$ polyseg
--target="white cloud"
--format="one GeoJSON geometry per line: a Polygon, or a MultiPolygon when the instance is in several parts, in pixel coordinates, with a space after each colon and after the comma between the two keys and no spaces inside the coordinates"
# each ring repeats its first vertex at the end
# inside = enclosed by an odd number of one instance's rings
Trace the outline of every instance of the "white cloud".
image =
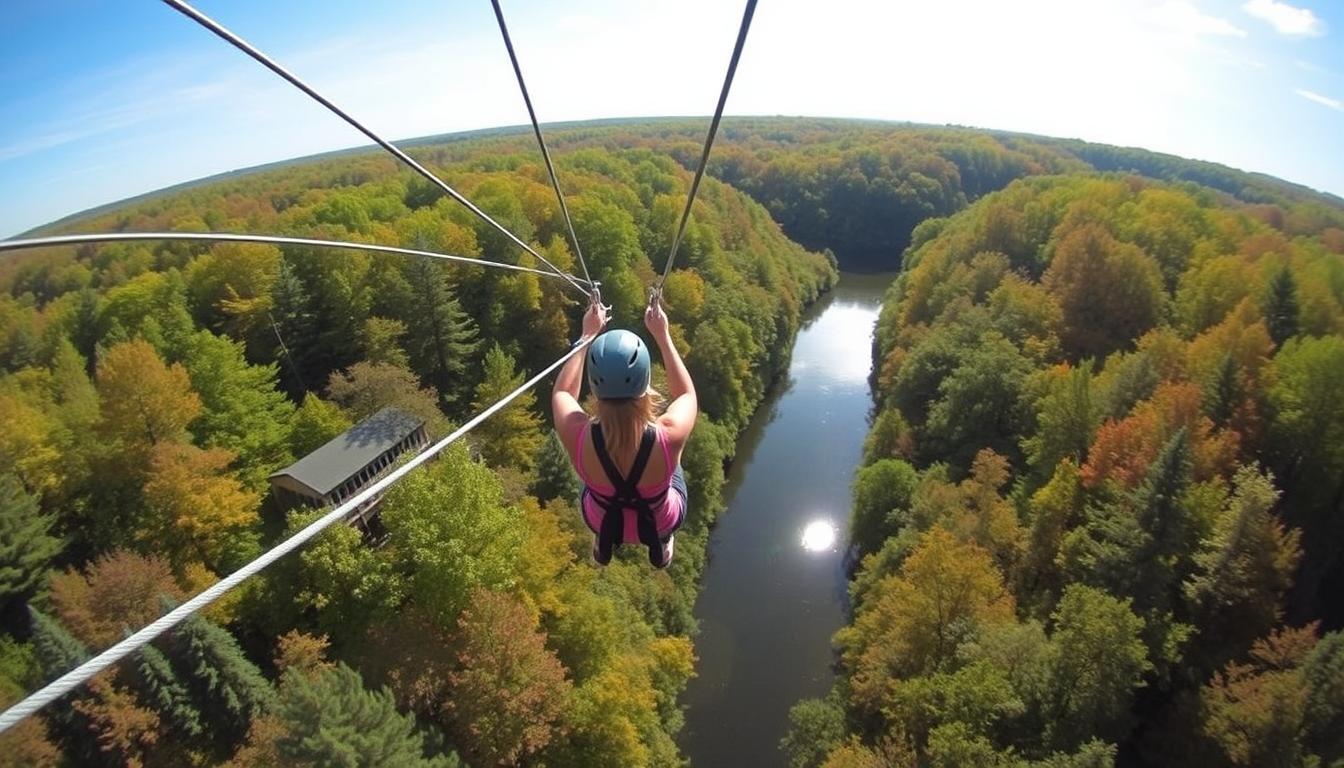
{"type": "Polygon", "coordinates": [[[1247,33],[1226,19],[1205,14],[1194,5],[1186,0],[1168,0],[1164,3],[1152,9],[1150,16],[1151,20],[1162,26],[1193,35],[1202,35],[1246,37],[1247,33]]]}
{"type": "Polygon", "coordinates": [[[1325,34],[1325,23],[1309,8],[1299,8],[1277,0],[1249,0],[1241,6],[1245,12],[1270,24],[1281,34],[1289,36],[1303,36],[1318,37],[1325,34]]]}
{"type": "Polygon", "coordinates": [[[1294,90],[1295,94],[1309,100],[1338,111],[1344,111],[1344,101],[1325,96],[1306,89],[1299,88],[1294,90]]]}

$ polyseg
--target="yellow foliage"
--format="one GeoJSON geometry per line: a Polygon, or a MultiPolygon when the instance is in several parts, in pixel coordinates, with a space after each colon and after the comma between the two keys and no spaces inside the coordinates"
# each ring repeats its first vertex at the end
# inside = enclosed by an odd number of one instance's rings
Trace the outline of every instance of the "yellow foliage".
{"type": "Polygon", "coordinates": [[[944,527],[936,526],[926,533],[902,566],[900,573],[884,578],[874,586],[852,624],[839,630],[834,638],[842,653],[842,661],[851,673],[854,702],[872,713],[881,709],[892,684],[901,678],[925,673],[950,657],[967,634],[979,625],[1004,623],[1014,621],[1014,601],[988,551],[976,544],[960,541],[944,527]]]}

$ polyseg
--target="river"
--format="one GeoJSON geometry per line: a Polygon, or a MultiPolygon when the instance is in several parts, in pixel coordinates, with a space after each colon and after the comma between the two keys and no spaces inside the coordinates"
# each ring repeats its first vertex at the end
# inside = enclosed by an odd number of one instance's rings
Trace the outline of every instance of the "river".
{"type": "Polygon", "coordinates": [[[810,310],[796,341],[787,377],[776,385],[741,438],[726,490],[728,509],[709,536],[709,559],[695,611],[702,630],[696,641],[697,673],[683,696],[688,718],[679,742],[695,767],[785,765],[778,743],[786,732],[788,709],[801,698],[825,696],[833,679],[830,637],[845,621],[847,594],[842,551],[846,538],[853,474],[860,461],[870,408],[871,335],[883,292],[895,275],[843,274],[836,289],[810,310]]]}

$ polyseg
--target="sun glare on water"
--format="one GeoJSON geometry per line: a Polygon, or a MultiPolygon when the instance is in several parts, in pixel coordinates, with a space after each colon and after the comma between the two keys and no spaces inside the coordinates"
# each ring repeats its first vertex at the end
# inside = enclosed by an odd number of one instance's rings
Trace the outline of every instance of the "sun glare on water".
{"type": "Polygon", "coordinates": [[[821,519],[810,522],[805,528],[802,534],[801,542],[804,549],[811,552],[819,552],[831,550],[836,540],[836,528],[829,520],[821,519]]]}

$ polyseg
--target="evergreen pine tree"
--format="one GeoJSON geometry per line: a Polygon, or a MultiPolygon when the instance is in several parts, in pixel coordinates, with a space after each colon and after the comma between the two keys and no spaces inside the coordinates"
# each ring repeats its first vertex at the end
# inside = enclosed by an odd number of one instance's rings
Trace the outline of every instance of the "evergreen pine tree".
{"type": "Polygon", "coordinates": [[[1277,346],[1281,346],[1286,340],[1297,334],[1299,326],[1298,316],[1299,312],[1296,283],[1288,266],[1284,265],[1275,275],[1271,281],[1264,311],[1266,324],[1271,337],[1277,346]]]}
{"type": "Polygon", "coordinates": [[[1190,558],[1197,548],[1197,534],[1181,502],[1181,495],[1189,483],[1191,467],[1190,447],[1187,430],[1181,428],[1164,446],[1148,470],[1145,480],[1134,493],[1131,507],[1137,512],[1139,524],[1145,533],[1142,546],[1138,553],[1137,573],[1141,574],[1141,585],[1135,597],[1135,607],[1141,611],[1150,609],[1163,610],[1169,609],[1183,579],[1188,573],[1190,558]]]}
{"type": "Polygon", "coordinates": [[[478,329],[475,323],[464,311],[455,297],[442,266],[423,259],[415,259],[407,263],[406,276],[412,288],[412,301],[406,316],[408,328],[406,342],[413,368],[423,381],[438,391],[441,404],[449,405],[470,389],[465,378],[468,358],[479,348],[478,329]]]}
{"type": "Polygon", "coordinates": [[[204,731],[201,714],[191,700],[190,694],[173,669],[167,657],[153,645],[146,645],[140,649],[135,665],[134,687],[140,699],[161,716],[162,720],[170,725],[180,739],[185,740],[201,736],[204,731]]]}
{"type": "MultiPolygon", "coordinates": [[[[78,765],[101,764],[101,752],[88,717],[73,707],[72,702],[89,696],[86,687],[68,695],[45,710],[43,716],[47,721],[54,737],[72,763],[78,765]]],[[[45,680],[49,682],[63,675],[88,659],[89,654],[85,646],[54,619],[39,611],[30,607],[33,647],[45,680]]]]}
{"type": "Polygon", "coordinates": [[[169,651],[175,669],[185,683],[194,703],[209,726],[207,732],[223,750],[230,749],[241,741],[248,731],[253,718],[271,708],[274,700],[274,690],[255,665],[246,658],[236,640],[225,630],[198,614],[184,621],[172,635],[169,651]]]}
{"type": "Polygon", "coordinates": [[[286,758],[307,764],[325,766],[391,766],[410,768],[454,768],[460,764],[455,755],[425,757],[426,745],[413,716],[398,713],[391,691],[386,689],[371,691],[366,689],[358,672],[343,664],[310,676],[296,671],[286,674],[276,712],[286,728],[276,742],[279,753],[286,758]]]}
{"type": "Polygon", "coordinates": [[[78,301],[73,314],[73,326],[70,330],[70,340],[86,362],[86,373],[91,377],[95,371],[96,352],[99,339],[98,326],[99,298],[97,291],[87,287],[79,292],[78,301]]]}
{"type": "Polygon", "coordinates": [[[28,599],[44,580],[51,561],[62,549],[62,542],[49,534],[55,519],[41,512],[36,499],[26,493],[21,485],[11,474],[0,475],[0,611],[13,601],[28,599]]]}
{"type": "Polygon", "coordinates": [[[579,479],[572,466],[567,453],[557,434],[553,430],[548,432],[546,437],[542,440],[536,461],[537,478],[530,492],[540,500],[545,501],[557,498],[569,501],[576,500],[581,489],[579,479]]]}
{"type": "Polygon", "coordinates": [[[313,363],[317,334],[310,294],[291,264],[286,260],[282,260],[277,278],[272,289],[273,306],[270,317],[276,342],[275,359],[281,362],[281,385],[288,393],[295,394],[307,391],[310,385],[316,386],[323,380],[313,363]]]}
{"type": "MultiPolygon", "coordinates": [[[[505,407],[477,427],[476,434],[486,461],[493,466],[514,467],[524,471],[529,470],[542,442],[540,420],[535,411],[537,395],[530,390],[521,394],[505,407]]],[[[476,388],[473,411],[484,410],[516,389],[524,382],[524,374],[516,371],[514,360],[495,343],[486,354],[483,367],[484,378],[476,388]]]]}
{"type": "Polygon", "coordinates": [[[19,325],[12,330],[4,346],[0,348],[3,353],[0,357],[0,366],[11,372],[36,364],[39,356],[38,341],[27,325],[19,325]]]}
{"type": "Polygon", "coordinates": [[[1213,374],[1212,378],[1205,387],[1204,398],[1204,411],[1218,428],[1222,428],[1227,426],[1243,396],[1243,389],[1236,362],[1230,353],[1224,354],[1213,374]]]}

